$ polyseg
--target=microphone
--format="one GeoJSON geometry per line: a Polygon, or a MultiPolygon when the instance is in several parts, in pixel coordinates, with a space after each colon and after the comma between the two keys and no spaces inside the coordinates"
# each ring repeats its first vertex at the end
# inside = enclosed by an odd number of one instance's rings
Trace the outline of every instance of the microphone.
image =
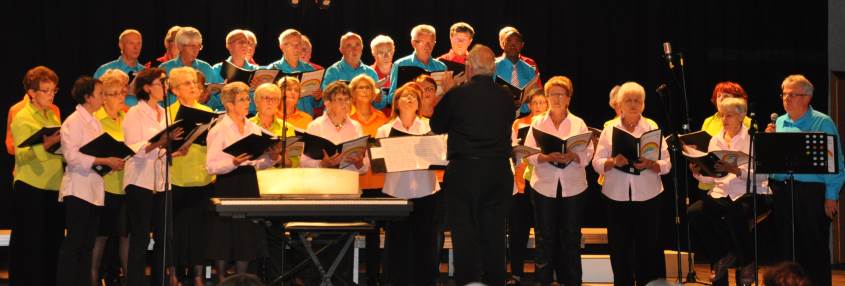
{"type": "Polygon", "coordinates": [[[779,115],[776,113],[772,113],[770,116],[770,120],[772,124],[776,123],[776,121],[779,115]]]}
{"type": "Polygon", "coordinates": [[[666,97],[667,91],[668,86],[664,83],[661,83],[656,89],[656,91],[661,98],[662,98],[666,97]]]}
{"type": "Polygon", "coordinates": [[[663,56],[666,60],[668,64],[670,69],[671,69],[675,68],[672,62],[672,50],[671,43],[669,42],[665,42],[662,44],[663,52],[663,56]]]}

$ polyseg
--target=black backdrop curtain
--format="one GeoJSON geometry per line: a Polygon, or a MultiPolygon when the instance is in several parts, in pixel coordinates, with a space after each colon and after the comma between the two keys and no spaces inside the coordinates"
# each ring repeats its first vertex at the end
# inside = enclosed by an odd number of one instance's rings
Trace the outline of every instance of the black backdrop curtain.
{"type": "MultiPolygon", "coordinates": [[[[662,104],[653,89],[663,82],[676,87],[661,55],[661,42],[668,41],[685,56],[687,85],[693,130],[698,129],[703,119],[716,111],[709,99],[713,86],[724,79],[738,82],[745,88],[764,125],[771,112],[784,113],[778,97],[781,80],[788,74],[803,73],[817,86],[812,106],[819,111],[827,111],[827,1],[788,2],[768,1],[607,1],[507,1],[497,0],[453,1],[334,0],[328,9],[320,10],[309,0],[294,9],[286,0],[102,1],[62,1],[32,0],[4,2],[5,42],[7,49],[2,87],[6,94],[0,102],[3,112],[23,95],[21,80],[26,70],[37,65],[46,65],[59,73],[61,89],[55,100],[66,116],[74,109],[69,94],[72,82],[80,75],[91,75],[99,65],[118,58],[117,36],[125,28],[136,28],[144,35],[141,62],[152,61],[163,54],[163,36],[171,25],[194,26],[203,33],[204,48],[198,57],[213,64],[226,58],[225,35],[234,28],[250,29],[259,37],[255,60],[262,65],[280,58],[277,36],[286,28],[296,28],[311,38],[314,46],[312,61],[326,67],[339,59],[338,44],[340,35],[348,31],[359,33],[365,39],[364,62],[372,63],[368,42],[377,34],[388,34],[397,42],[395,59],[410,54],[410,28],[423,22],[435,26],[438,32],[435,56],[449,50],[448,27],[460,20],[470,23],[476,30],[474,42],[486,44],[498,52],[497,33],[502,26],[513,25],[525,36],[524,54],[537,60],[544,80],[554,75],[566,75],[574,81],[574,96],[570,110],[596,128],[614,115],[607,104],[607,93],[613,85],[637,80],[648,92],[645,115],[656,120],[665,129],[674,129],[681,122],[677,118],[667,121],[662,110],[680,114],[679,89],[674,87],[668,104],[662,104]]],[[[13,158],[8,156],[1,163],[0,179],[5,187],[0,192],[0,225],[8,225],[13,158]]],[[[603,225],[603,211],[588,214],[588,224],[603,225]]],[[[666,194],[666,226],[671,228],[671,195],[666,194]]],[[[667,244],[675,237],[667,232],[667,244]]]]}

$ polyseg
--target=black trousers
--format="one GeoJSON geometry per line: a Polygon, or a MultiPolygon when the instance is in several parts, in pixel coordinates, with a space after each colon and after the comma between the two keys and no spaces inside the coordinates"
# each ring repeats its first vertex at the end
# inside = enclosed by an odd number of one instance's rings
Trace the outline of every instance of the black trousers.
{"type": "Polygon", "coordinates": [[[512,204],[510,213],[508,219],[508,232],[509,230],[508,241],[509,259],[512,275],[518,277],[524,277],[524,262],[528,252],[527,244],[530,233],[530,229],[534,224],[534,212],[530,196],[534,192],[526,179],[524,193],[519,193],[512,196],[512,204]]]}
{"type": "Polygon", "coordinates": [[[172,190],[174,221],[174,253],[175,265],[182,267],[206,264],[206,250],[207,246],[205,242],[209,239],[208,235],[207,224],[210,219],[208,216],[210,200],[213,191],[211,183],[210,185],[195,187],[188,187],[172,186],[172,190]]]}
{"type": "MultiPolygon", "coordinates": [[[[821,183],[810,183],[795,181],[794,185],[795,245],[795,260],[802,267],[809,277],[813,285],[831,285],[831,269],[829,248],[830,242],[829,238],[831,220],[824,214],[825,185],[821,183]]],[[[779,258],[784,261],[792,259],[792,223],[791,219],[792,203],[789,182],[770,180],[770,186],[773,192],[774,204],[772,214],[777,226],[779,258]]]]}
{"type": "Polygon", "coordinates": [[[10,238],[9,285],[18,286],[30,286],[55,285],[56,280],[58,252],[64,236],[65,213],[63,205],[58,202],[58,192],[36,188],[21,181],[14,181],[12,196],[12,233],[10,238]]]}
{"type": "Polygon", "coordinates": [[[67,236],[61,246],[58,259],[57,285],[81,285],[83,286],[92,285],[90,272],[92,263],[92,253],[98,230],[101,208],[77,197],[73,196],[67,196],[63,198],[66,211],[66,218],[67,236]]]}
{"type": "Polygon", "coordinates": [[[167,243],[167,266],[172,266],[173,249],[172,244],[173,231],[172,222],[167,222],[167,239],[165,239],[165,210],[168,214],[167,219],[172,221],[172,209],[165,207],[165,192],[156,192],[133,185],[129,185],[125,188],[127,199],[127,211],[130,228],[130,238],[128,264],[126,284],[130,286],[146,285],[145,276],[146,254],[150,239],[149,235],[152,230],[155,242],[151,266],[152,276],[149,285],[160,285],[169,283],[169,279],[164,279],[164,272],[165,240],[167,243]]]}
{"type": "Polygon", "coordinates": [[[475,159],[450,161],[444,179],[448,182],[447,202],[447,220],[451,230],[454,254],[454,276],[458,286],[479,281],[489,285],[503,285],[506,278],[506,254],[505,221],[509,213],[513,183],[513,178],[507,157],[500,159],[475,159]]]}
{"type": "Polygon", "coordinates": [[[614,275],[614,285],[644,285],[653,280],[665,278],[665,258],[660,243],[661,239],[659,227],[660,203],[660,195],[646,201],[616,201],[605,198],[607,202],[608,222],[608,240],[611,258],[611,264],[614,275]]]}
{"type": "Polygon", "coordinates": [[[581,232],[581,224],[587,197],[586,192],[570,197],[562,197],[562,186],[558,184],[555,198],[550,198],[533,191],[531,197],[534,208],[534,213],[536,225],[535,229],[536,253],[536,280],[544,285],[550,285],[553,281],[553,272],[557,272],[559,283],[566,285],[581,285],[582,271],[580,252],[581,232]]]}
{"type": "Polygon", "coordinates": [[[416,285],[420,286],[429,285],[435,285],[438,273],[434,271],[439,265],[435,255],[437,244],[437,231],[434,214],[437,200],[435,194],[424,197],[409,200],[413,203],[413,210],[406,219],[399,221],[392,221],[387,223],[386,227],[385,250],[387,254],[387,263],[390,267],[388,274],[388,279],[391,285],[416,285]]]}

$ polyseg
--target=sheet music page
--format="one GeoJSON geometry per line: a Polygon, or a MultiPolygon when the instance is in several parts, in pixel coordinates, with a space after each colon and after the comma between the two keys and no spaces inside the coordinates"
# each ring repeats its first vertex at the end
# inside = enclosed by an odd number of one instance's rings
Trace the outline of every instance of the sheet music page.
{"type": "Polygon", "coordinates": [[[279,70],[273,69],[266,69],[264,70],[256,70],[250,83],[250,89],[254,89],[264,83],[273,83],[273,81],[279,72],[279,70]]]}
{"type": "Polygon", "coordinates": [[[439,72],[433,72],[430,74],[437,84],[436,96],[441,96],[443,92],[443,85],[442,81],[444,77],[448,76],[452,76],[453,72],[451,71],[443,71],[439,72]]]}
{"type": "Polygon", "coordinates": [[[355,154],[359,154],[364,155],[366,151],[367,147],[368,136],[364,136],[355,140],[347,142],[342,145],[341,151],[341,162],[339,168],[342,169],[350,165],[349,163],[345,163],[347,159],[355,154]]]}
{"type": "Polygon", "coordinates": [[[446,157],[447,145],[445,135],[430,135],[428,136],[408,136],[384,138],[380,139],[381,147],[381,154],[376,154],[384,157],[386,168],[388,172],[394,172],[414,170],[423,170],[432,165],[444,165],[448,164],[446,157]]]}
{"type": "Polygon", "coordinates": [[[640,157],[655,161],[659,160],[660,158],[662,139],[662,132],[658,129],[643,133],[640,139],[639,153],[640,157]]]}
{"type": "Polygon", "coordinates": [[[303,73],[301,80],[301,96],[313,96],[318,89],[319,91],[322,81],[325,70],[324,69],[315,71],[303,73]]]}

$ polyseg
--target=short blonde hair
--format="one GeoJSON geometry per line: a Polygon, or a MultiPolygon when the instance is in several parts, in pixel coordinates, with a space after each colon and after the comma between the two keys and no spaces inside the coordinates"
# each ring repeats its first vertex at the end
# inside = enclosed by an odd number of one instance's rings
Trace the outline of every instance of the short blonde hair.
{"type": "Polygon", "coordinates": [[[127,74],[121,70],[117,69],[109,69],[98,79],[103,83],[103,89],[110,89],[118,87],[127,87],[129,83],[129,78],[127,74]]]}
{"type": "Polygon", "coordinates": [[[384,44],[388,44],[390,46],[391,50],[395,50],[395,46],[394,42],[392,38],[388,36],[379,34],[371,40],[370,46],[371,50],[375,50],[377,46],[384,44]]]}
{"type": "Polygon", "coordinates": [[[120,35],[119,36],[119,42],[122,42],[125,36],[129,35],[130,34],[135,34],[139,36],[140,37],[142,37],[141,33],[137,30],[133,29],[127,29],[123,31],[122,31],[120,35]]]}
{"type": "Polygon", "coordinates": [[[426,24],[422,24],[415,26],[411,31],[411,38],[412,40],[416,40],[418,35],[425,33],[430,34],[436,38],[436,31],[434,27],[430,25],[426,24]]]}
{"type": "Polygon", "coordinates": [[[279,44],[282,45],[287,38],[295,36],[300,38],[303,36],[298,30],[294,29],[286,29],[279,35],[278,40],[279,44]]]}
{"type": "Polygon", "coordinates": [[[371,77],[364,74],[360,74],[352,79],[349,84],[349,88],[354,91],[357,87],[365,83],[367,83],[371,86],[373,87],[373,93],[377,95],[380,91],[375,85],[375,82],[371,77]]]}
{"type": "Polygon", "coordinates": [[[230,103],[234,103],[236,99],[238,94],[245,93],[249,94],[249,86],[242,82],[233,82],[227,84],[222,88],[220,98],[223,103],[229,102],[230,103]]]}
{"type": "Polygon", "coordinates": [[[173,41],[175,44],[175,39],[176,35],[178,32],[182,27],[177,25],[175,25],[168,29],[164,39],[164,43],[166,46],[168,41],[173,41]]]}
{"type": "Polygon", "coordinates": [[[733,98],[729,97],[721,100],[718,104],[717,108],[718,108],[720,114],[726,111],[734,111],[744,117],[747,113],[747,104],[745,100],[741,98],[733,98]]]}
{"type": "Polygon", "coordinates": [[[626,82],[621,85],[614,98],[617,105],[621,103],[623,97],[630,94],[641,97],[644,103],[646,94],[644,88],[639,84],[635,82],[626,82]]]}
{"type": "Polygon", "coordinates": [[[281,91],[280,87],[272,83],[265,83],[256,88],[254,94],[256,103],[260,98],[270,97],[281,98],[282,91],[281,91]]]}
{"type": "Polygon", "coordinates": [[[360,35],[357,34],[352,32],[348,32],[343,35],[342,35],[340,39],[339,46],[340,47],[342,48],[343,44],[344,41],[350,38],[354,38],[357,39],[363,46],[363,41],[360,35]]]}
{"type": "Polygon", "coordinates": [[[226,45],[229,45],[235,36],[242,35],[249,41],[250,37],[247,33],[252,33],[247,30],[241,29],[234,29],[228,33],[225,40],[226,45]]]}
{"type": "Polygon", "coordinates": [[[814,90],[814,86],[812,84],[804,75],[798,74],[794,74],[786,77],[783,81],[781,87],[783,89],[790,86],[795,86],[801,88],[806,94],[812,95],[814,90]]]}
{"type": "Polygon", "coordinates": [[[197,74],[197,70],[191,67],[187,66],[182,66],[184,67],[179,67],[171,69],[168,75],[168,81],[171,87],[173,87],[186,81],[198,81],[197,74]]]}
{"type": "Polygon", "coordinates": [[[201,34],[199,30],[193,27],[183,27],[178,31],[176,35],[175,42],[180,45],[187,45],[193,43],[202,44],[203,39],[201,34]]]}
{"type": "Polygon", "coordinates": [[[615,99],[620,87],[620,85],[614,85],[614,87],[610,90],[609,95],[609,106],[615,109],[616,107],[616,103],[615,99]]]}
{"type": "Polygon", "coordinates": [[[566,90],[568,96],[573,96],[573,86],[571,81],[568,77],[564,76],[554,76],[547,81],[544,86],[544,91],[547,95],[551,88],[556,86],[562,88],[566,90]]]}

